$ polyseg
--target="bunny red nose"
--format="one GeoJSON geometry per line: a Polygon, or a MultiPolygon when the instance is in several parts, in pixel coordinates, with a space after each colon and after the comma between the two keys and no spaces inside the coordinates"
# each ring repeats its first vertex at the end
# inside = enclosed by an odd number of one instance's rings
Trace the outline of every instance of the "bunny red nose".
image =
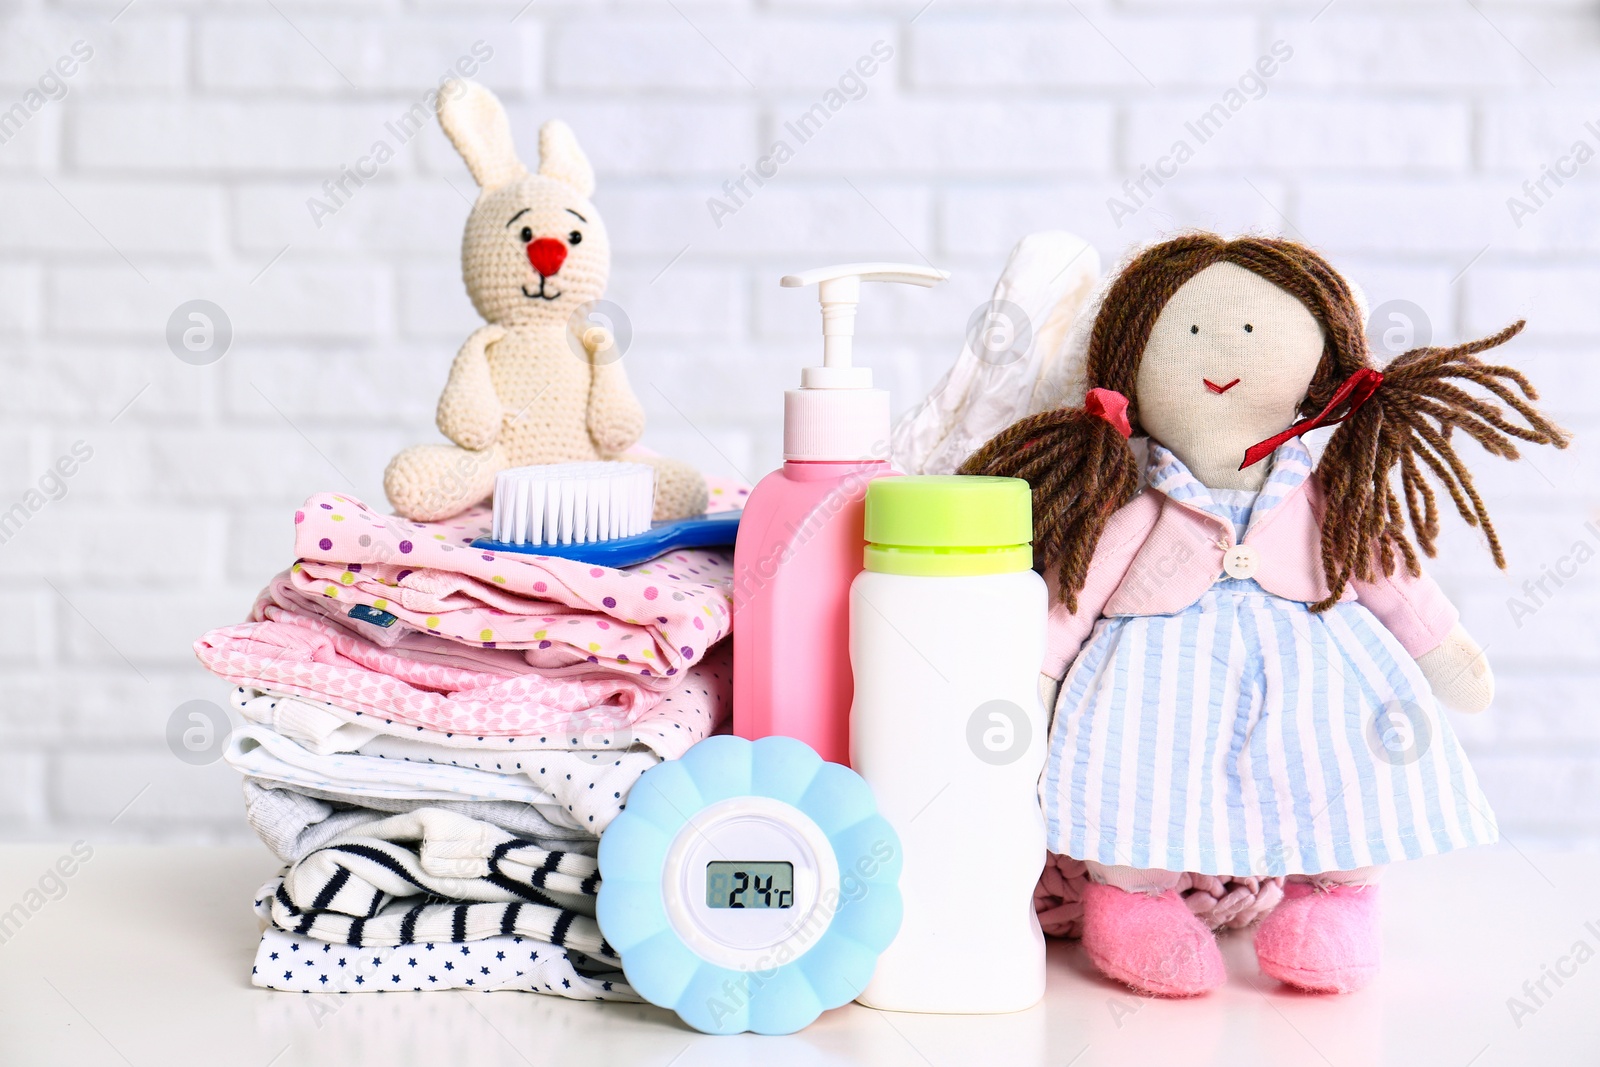
{"type": "Polygon", "coordinates": [[[551,276],[559,271],[567,255],[567,245],[563,241],[550,238],[540,238],[527,245],[526,252],[531,265],[541,276],[551,276]]]}

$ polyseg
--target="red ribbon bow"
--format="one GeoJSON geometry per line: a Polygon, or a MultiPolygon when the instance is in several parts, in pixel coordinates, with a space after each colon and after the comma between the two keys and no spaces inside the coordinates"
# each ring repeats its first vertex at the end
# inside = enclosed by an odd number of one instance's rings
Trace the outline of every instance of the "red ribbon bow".
{"type": "Polygon", "coordinates": [[[1092,388],[1087,391],[1084,408],[1087,413],[1100,418],[1112,426],[1125,438],[1131,437],[1131,424],[1127,414],[1129,402],[1126,396],[1117,391],[1104,388],[1092,388]]]}
{"type": "Polygon", "coordinates": [[[1385,379],[1383,373],[1373,368],[1363,368],[1354,373],[1339,386],[1326,406],[1315,416],[1294,424],[1279,433],[1248,448],[1239,469],[1246,469],[1270,455],[1283,443],[1318,427],[1337,424],[1349,418],[1372,396],[1385,379]],[[1343,413],[1335,417],[1331,414],[1348,401],[1348,407],[1343,413]]]}

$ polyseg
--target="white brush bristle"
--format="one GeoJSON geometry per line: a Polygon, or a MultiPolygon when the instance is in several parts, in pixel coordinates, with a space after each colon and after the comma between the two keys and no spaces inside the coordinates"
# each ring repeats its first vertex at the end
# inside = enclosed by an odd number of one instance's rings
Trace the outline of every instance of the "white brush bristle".
{"type": "Polygon", "coordinates": [[[493,540],[516,545],[559,545],[613,540],[643,533],[650,527],[653,512],[654,468],[643,464],[614,461],[599,461],[529,466],[509,469],[496,475],[493,500],[493,540]]]}

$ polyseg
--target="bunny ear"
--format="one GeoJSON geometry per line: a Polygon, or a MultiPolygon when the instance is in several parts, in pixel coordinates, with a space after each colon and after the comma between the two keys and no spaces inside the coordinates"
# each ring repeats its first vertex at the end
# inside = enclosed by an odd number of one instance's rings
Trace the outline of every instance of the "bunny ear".
{"type": "Polygon", "coordinates": [[[591,165],[578,143],[575,135],[567,124],[559,120],[549,120],[540,129],[540,155],[539,174],[568,184],[586,198],[592,195],[594,188],[594,173],[591,165]]]}
{"type": "Polygon", "coordinates": [[[465,162],[477,183],[485,192],[527,174],[526,167],[518,160],[506,113],[501,104],[490,90],[474,82],[451,81],[442,88],[436,105],[441,126],[465,162]]]}

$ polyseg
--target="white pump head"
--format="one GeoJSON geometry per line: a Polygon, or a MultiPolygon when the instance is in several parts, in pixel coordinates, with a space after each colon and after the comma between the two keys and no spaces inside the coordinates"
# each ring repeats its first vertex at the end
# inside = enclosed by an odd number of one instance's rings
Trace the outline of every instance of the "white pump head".
{"type": "Polygon", "coordinates": [[[785,288],[817,284],[823,319],[824,347],[823,366],[803,369],[801,388],[785,393],[785,456],[787,460],[844,461],[887,458],[890,438],[888,392],[872,388],[871,368],[852,366],[855,317],[863,281],[899,282],[928,288],[949,277],[949,272],[929,267],[891,263],[858,263],[819,268],[780,279],[785,288]]]}

